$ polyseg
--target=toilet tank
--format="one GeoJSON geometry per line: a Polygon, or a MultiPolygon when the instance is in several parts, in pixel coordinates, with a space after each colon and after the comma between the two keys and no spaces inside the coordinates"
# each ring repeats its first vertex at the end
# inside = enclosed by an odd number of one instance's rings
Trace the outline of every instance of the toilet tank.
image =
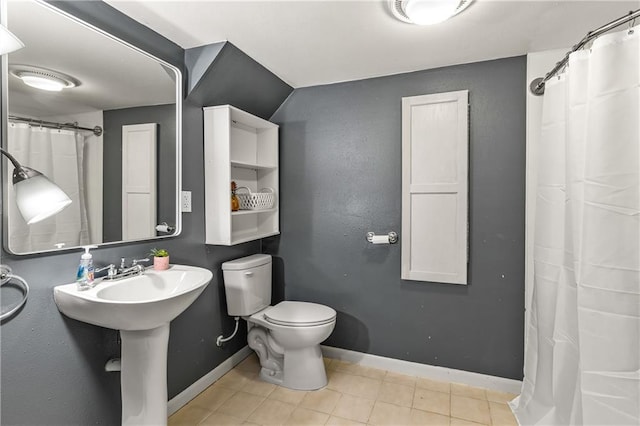
{"type": "Polygon", "coordinates": [[[223,276],[227,305],[228,316],[249,316],[269,306],[271,302],[272,284],[272,259],[270,255],[258,254],[222,263],[223,276]]]}

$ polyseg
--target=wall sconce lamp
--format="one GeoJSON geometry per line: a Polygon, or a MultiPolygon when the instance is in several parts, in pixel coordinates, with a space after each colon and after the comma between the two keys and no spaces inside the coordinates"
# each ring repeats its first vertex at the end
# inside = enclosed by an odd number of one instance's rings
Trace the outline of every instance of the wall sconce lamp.
{"type": "Polygon", "coordinates": [[[26,46],[21,41],[3,25],[0,25],[0,56],[20,49],[26,46]]]}
{"type": "Polygon", "coordinates": [[[21,165],[13,156],[0,147],[0,152],[8,158],[14,166],[13,177],[16,204],[22,216],[28,225],[34,224],[51,216],[59,212],[72,202],[65,192],[52,182],[44,175],[36,170],[21,165]]]}
{"type": "MultiPolygon", "coordinates": [[[[13,177],[13,182],[17,207],[27,224],[31,225],[47,218],[59,212],[73,202],[62,190],[39,171],[23,166],[8,152],[0,147],[0,153],[6,156],[14,166],[13,177]]],[[[4,26],[0,24],[0,56],[26,47],[21,41],[4,26]]]]}

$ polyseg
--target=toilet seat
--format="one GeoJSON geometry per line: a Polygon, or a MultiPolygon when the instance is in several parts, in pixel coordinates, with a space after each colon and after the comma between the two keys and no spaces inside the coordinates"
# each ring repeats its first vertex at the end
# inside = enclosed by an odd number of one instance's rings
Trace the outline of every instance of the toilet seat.
{"type": "Polygon", "coordinates": [[[267,309],[263,313],[264,319],[268,322],[275,325],[291,327],[310,327],[328,324],[335,321],[336,317],[336,311],[328,306],[309,302],[289,301],[283,301],[272,307],[267,309]]]}

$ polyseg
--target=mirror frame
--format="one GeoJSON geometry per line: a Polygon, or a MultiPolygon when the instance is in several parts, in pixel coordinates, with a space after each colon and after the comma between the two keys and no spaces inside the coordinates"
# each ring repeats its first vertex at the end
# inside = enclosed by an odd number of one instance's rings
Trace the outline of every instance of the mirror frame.
{"type": "MultiPolygon", "coordinates": [[[[94,244],[99,247],[104,247],[149,241],[162,240],[179,236],[182,231],[181,193],[182,187],[182,120],[183,98],[183,75],[181,70],[174,65],[153,55],[130,43],[102,29],[52,5],[41,0],[34,0],[52,12],[56,13],[106,37],[154,60],[161,65],[174,72],[176,79],[175,89],[176,109],[176,145],[175,200],[175,229],[172,234],[140,239],[124,240],[94,244]]],[[[82,246],[77,246],[55,249],[20,253],[12,252],[8,244],[9,239],[8,226],[8,196],[7,185],[11,184],[7,179],[8,161],[5,156],[1,156],[0,167],[2,191],[2,238],[3,250],[15,256],[30,256],[42,254],[52,254],[76,251],[82,246]]],[[[1,69],[0,90],[0,145],[5,147],[7,142],[8,134],[8,55],[2,55],[0,65],[1,69]]],[[[6,1],[0,0],[0,24],[7,26],[7,9],[8,5],[6,1]]]]}

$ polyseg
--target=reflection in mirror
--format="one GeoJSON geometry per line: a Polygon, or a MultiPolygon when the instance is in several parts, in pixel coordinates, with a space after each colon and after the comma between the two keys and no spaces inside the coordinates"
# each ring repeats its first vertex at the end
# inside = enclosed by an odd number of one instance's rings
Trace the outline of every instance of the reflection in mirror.
{"type": "Polygon", "coordinates": [[[72,204],[56,215],[34,225],[27,225],[17,210],[10,178],[14,168],[8,163],[3,175],[5,216],[5,246],[11,253],[24,254],[63,249],[85,245],[149,239],[167,236],[180,232],[179,207],[181,78],[176,68],[120,41],[46,4],[35,1],[8,0],[7,5],[6,27],[26,44],[24,48],[8,55],[7,95],[6,136],[2,146],[20,162],[41,171],[65,191],[72,200],[72,204]],[[157,226],[164,223],[170,227],[157,226]]]}

